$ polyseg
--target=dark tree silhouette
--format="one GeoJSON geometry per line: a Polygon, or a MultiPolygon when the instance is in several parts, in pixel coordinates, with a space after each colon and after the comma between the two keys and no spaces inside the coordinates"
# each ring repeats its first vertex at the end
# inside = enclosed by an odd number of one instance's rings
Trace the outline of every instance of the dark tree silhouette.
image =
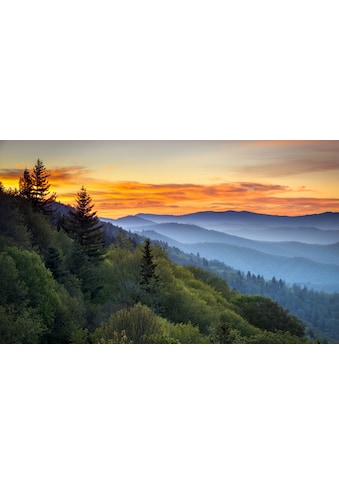
{"type": "Polygon", "coordinates": [[[48,174],[44,165],[42,161],[38,159],[33,169],[31,176],[33,184],[32,195],[33,206],[36,211],[40,211],[48,215],[52,213],[50,205],[54,202],[56,197],[55,194],[50,194],[49,190],[50,186],[48,179],[48,174]]]}
{"type": "Polygon", "coordinates": [[[36,212],[41,212],[46,215],[52,215],[53,211],[51,205],[56,200],[56,195],[49,192],[50,186],[48,179],[48,174],[42,161],[39,158],[31,172],[26,168],[19,180],[19,194],[24,198],[32,202],[33,208],[36,212]]]}
{"type": "Polygon", "coordinates": [[[161,285],[159,276],[157,270],[157,265],[154,260],[150,240],[146,238],[142,252],[140,263],[140,278],[139,276],[140,292],[139,297],[141,302],[149,307],[158,314],[162,314],[163,310],[161,300],[161,285]]]}
{"type": "Polygon", "coordinates": [[[32,197],[33,183],[31,175],[28,169],[26,167],[23,174],[20,178],[19,181],[19,192],[22,197],[28,200],[32,200],[32,197]]]}
{"type": "Polygon", "coordinates": [[[153,284],[157,282],[158,278],[155,272],[156,266],[154,262],[151,250],[150,240],[146,239],[144,244],[142,256],[141,261],[141,268],[140,272],[141,278],[140,282],[141,286],[146,292],[150,293],[152,289],[153,284]]]}
{"type": "Polygon", "coordinates": [[[93,210],[94,205],[91,198],[84,187],[84,185],[78,193],[75,208],[70,210],[66,223],[65,228],[71,237],[80,245],[87,256],[91,259],[99,259],[103,255],[104,245],[104,234],[103,227],[98,218],[93,210]]]}

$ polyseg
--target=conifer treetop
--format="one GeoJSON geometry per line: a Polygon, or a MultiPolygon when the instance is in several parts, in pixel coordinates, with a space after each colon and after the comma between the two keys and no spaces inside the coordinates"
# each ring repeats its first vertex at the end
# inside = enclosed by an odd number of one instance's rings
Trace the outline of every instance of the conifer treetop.
{"type": "Polygon", "coordinates": [[[76,242],[81,246],[89,258],[97,258],[101,256],[103,252],[104,242],[103,227],[94,210],[93,212],[94,205],[91,198],[87,192],[86,188],[83,185],[77,195],[76,204],[69,212],[67,223],[67,231],[76,242]]]}
{"type": "Polygon", "coordinates": [[[55,202],[56,196],[55,194],[50,194],[50,184],[48,180],[49,175],[42,161],[39,158],[31,172],[26,168],[19,180],[19,192],[22,197],[32,202],[35,211],[43,212],[44,214],[49,215],[53,212],[49,206],[54,202],[55,202]]]}

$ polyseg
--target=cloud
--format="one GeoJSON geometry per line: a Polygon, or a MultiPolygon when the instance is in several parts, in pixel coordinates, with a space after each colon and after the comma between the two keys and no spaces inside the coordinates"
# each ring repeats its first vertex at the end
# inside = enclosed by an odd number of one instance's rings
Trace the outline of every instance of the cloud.
{"type": "Polygon", "coordinates": [[[4,181],[8,182],[6,183],[12,182],[15,184],[17,183],[20,177],[23,173],[23,169],[17,168],[12,168],[6,169],[8,168],[4,168],[0,170],[0,180],[4,181]]]}
{"type": "MultiPolygon", "coordinates": [[[[55,167],[52,169],[47,169],[47,173],[52,186],[56,188],[57,187],[63,187],[69,185],[74,185],[78,181],[85,180],[89,180],[89,170],[82,166],[68,166],[67,168],[63,167],[55,167]]],[[[24,168],[4,168],[0,170],[0,180],[4,181],[8,184],[13,186],[17,186],[20,176],[22,176],[24,168]]],[[[27,167],[29,170],[31,169],[27,167]]]]}
{"type": "Polygon", "coordinates": [[[271,177],[290,176],[309,173],[339,171],[339,141],[317,141],[311,140],[309,141],[260,141],[244,142],[243,149],[247,153],[248,162],[245,167],[242,165],[235,171],[259,176],[260,177],[271,177]]]}
{"type": "MultiPolygon", "coordinates": [[[[246,210],[257,212],[281,215],[294,215],[332,211],[339,211],[339,198],[333,198],[309,197],[311,190],[304,186],[293,188],[287,185],[242,181],[226,183],[198,184],[189,183],[153,184],[143,183],[136,181],[119,181],[113,182],[108,179],[95,178],[91,171],[82,166],[75,165],[66,168],[56,167],[48,170],[52,191],[57,191],[57,200],[73,205],[80,187],[85,186],[93,200],[97,213],[104,217],[116,217],[139,212],[147,212],[180,214],[204,210],[246,210]]],[[[23,171],[22,167],[12,169],[1,169],[0,174],[0,180],[9,185],[17,187],[19,178],[23,171]]]]}
{"type": "MultiPolygon", "coordinates": [[[[306,159],[295,158],[287,160],[278,160],[276,159],[272,162],[259,163],[254,166],[252,165],[245,168],[246,173],[250,174],[254,174],[259,177],[264,176],[274,177],[289,176],[308,173],[332,171],[339,171],[339,153],[337,158],[333,160],[315,159],[308,158],[306,159]]],[[[243,168],[238,171],[244,172],[243,168]]]]}
{"type": "Polygon", "coordinates": [[[82,185],[82,180],[87,181],[90,177],[89,178],[90,171],[86,168],[82,166],[71,166],[66,168],[64,167],[56,167],[50,170],[47,170],[52,185],[53,183],[53,187],[63,187],[69,185],[74,186],[75,183],[82,185]]]}
{"type": "MultiPolygon", "coordinates": [[[[140,212],[153,211],[157,213],[184,213],[202,210],[248,210],[256,212],[265,212],[275,214],[302,214],[330,210],[339,210],[339,199],[321,199],[314,197],[297,197],[298,189],[292,191],[291,187],[274,184],[268,184],[245,182],[216,184],[212,185],[190,184],[147,184],[136,182],[118,182],[114,184],[105,184],[101,182],[89,191],[96,205],[96,210],[100,214],[112,217],[140,212]]],[[[301,187],[300,194],[304,194],[305,188],[301,187]]]]}
{"type": "Polygon", "coordinates": [[[249,182],[251,183],[244,182],[238,183],[241,188],[248,192],[253,192],[257,191],[262,192],[277,192],[289,190],[289,188],[288,187],[275,184],[265,184],[257,183],[249,182]]]}

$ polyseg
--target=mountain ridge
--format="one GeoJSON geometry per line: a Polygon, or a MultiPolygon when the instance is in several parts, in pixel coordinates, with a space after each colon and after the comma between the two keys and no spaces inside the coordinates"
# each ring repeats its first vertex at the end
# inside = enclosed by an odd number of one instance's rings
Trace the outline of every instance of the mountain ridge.
{"type": "Polygon", "coordinates": [[[281,278],[289,283],[305,284],[313,289],[328,291],[339,291],[339,220],[339,213],[329,212],[304,216],[274,216],[243,211],[239,212],[233,211],[218,212],[206,211],[180,216],[144,214],[111,220],[111,223],[153,240],[163,241],[188,253],[197,253],[209,260],[217,259],[239,270],[263,275],[267,278],[281,278]],[[215,217],[220,220],[210,220],[215,217]],[[271,235],[273,240],[268,239],[271,235]]]}
{"type": "Polygon", "coordinates": [[[145,220],[153,223],[166,222],[188,222],[211,225],[228,223],[239,224],[253,224],[258,225],[259,223],[264,227],[275,225],[283,227],[312,227],[320,229],[326,229],[339,230],[339,212],[325,212],[317,214],[310,214],[298,216],[278,215],[274,215],[258,213],[247,211],[225,211],[221,212],[213,211],[201,211],[180,215],[141,213],[134,214],[115,219],[111,218],[107,218],[117,223],[129,220],[130,222],[135,221],[145,220]]]}

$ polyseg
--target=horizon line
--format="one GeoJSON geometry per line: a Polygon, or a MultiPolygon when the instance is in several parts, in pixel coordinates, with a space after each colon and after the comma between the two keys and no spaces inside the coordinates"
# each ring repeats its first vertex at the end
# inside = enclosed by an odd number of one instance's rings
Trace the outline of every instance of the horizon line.
{"type": "MultiPolygon", "coordinates": [[[[283,217],[294,218],[316,216],[328,214],[339,214],[339,211],[327,211],[315,213],[309,213],[297,215],[284,215],[265,213],[243,210],[237,211],[239,210],[228,209],[230,210],[219,211],[215,211],[211,210],[191,212],[179,214],[167,213],[137,212],[139,213],[129,214],[116,218],[104,216],[105,217],[97,216],[101,219],[106,219],[117,220],[129,217],[138,217],[150,215],[151,216],[157,216],[162,217],[166,216],[171,217],[180,217],[198,214],[205,214],[209,213],[218,214],[235,213],[239,214],[243,213],[273,217],[277,217],[281,218],[283,217]]],[[[68,205],[67,203],[63,205],[68,205]]]]}

